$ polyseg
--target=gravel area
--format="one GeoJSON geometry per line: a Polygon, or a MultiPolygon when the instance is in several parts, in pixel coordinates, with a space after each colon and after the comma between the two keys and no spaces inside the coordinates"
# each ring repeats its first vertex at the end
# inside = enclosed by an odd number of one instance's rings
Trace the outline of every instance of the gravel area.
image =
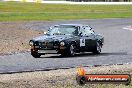
{"type": "MultiPolygon", "coordinates": [[[[77,68],[72,68],[74,69],[65,69],[48,71],[30,72],[23,73],[7,74],[1,74],[0,77],[0,88],[83,88],[77,84],[75,78],[77,70],[77,68]]],[[[85,67],[85,70],[90,74],[122,74],[132,74],[132,64],[126,64],[122,65],[113,65],[109,66],[91,67],[85,67]]],[[[96,88],[126,88],[130,88],[132,84],[131,84],[128,86],[127,86],[120,84],[91,84],[87,84],[84,86],[82,87],[86,88],[91,88],[89,87],[96,88]]]]}
{"type": "Polygon", "coordinates": [[[38,36],[42,34],[42,31],[38,31],[32,30],[28,29],[30,30],[26,30],[29,28],[24,27],[25,23],[23,22],[0,22],[0,41],[1,39],[0,48],[0,56],[1,54],[5,54],[9,53],[8,54],[13,52],[28,51],[29,47],[30,48],[28,44],[29,40],[34,37],[38,36]]]}

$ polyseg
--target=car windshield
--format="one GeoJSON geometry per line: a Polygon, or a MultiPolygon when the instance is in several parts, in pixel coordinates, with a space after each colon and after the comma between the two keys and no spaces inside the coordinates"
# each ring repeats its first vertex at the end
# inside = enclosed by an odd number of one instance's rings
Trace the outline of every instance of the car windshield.
{"type": "Polygon", "coordinates": [[[78,27],[74,26],[60,25],[61,26],[56,26],[50,29],[48,32],[49,35],[77,35],[78,33],[78,27]]]}

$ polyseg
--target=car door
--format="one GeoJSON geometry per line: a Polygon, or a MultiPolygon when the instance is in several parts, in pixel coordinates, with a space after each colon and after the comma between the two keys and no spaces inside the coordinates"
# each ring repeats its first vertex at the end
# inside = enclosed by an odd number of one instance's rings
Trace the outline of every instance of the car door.
{"type": "Polygon", "coordinates": [[[80,31],[81,31],[80,42],[80,47],[83,52],[83,50],[86,51],[90,51],[96,44],[96,40],[94,32],[93,32],[89,26],[83,26],[80,31]]]}

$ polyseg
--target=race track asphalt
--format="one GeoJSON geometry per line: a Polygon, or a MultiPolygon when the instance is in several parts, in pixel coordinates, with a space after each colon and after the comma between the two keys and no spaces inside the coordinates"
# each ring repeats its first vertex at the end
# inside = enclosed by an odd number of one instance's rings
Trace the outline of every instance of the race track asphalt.
{"type": "Polygon", "coordinates": [[[130,26],[132,25],[132,18],[126,18],[122,19],[118,18],[116,19],[94,19],[80,20],[76,20],[58,21],[48,21],[34,22],[30,22],[26,23],[24,27],[35,30],[41,30],[45,31],[49,26],[62,23],[74,23],[87,24],[94,28],[95,32],[99,33],[103,35],[105,39],[105,41],[104,45],[102,49],[102,53],[99,55],[94,55],[91,53],[84,53],[78,54],[74,57],[61,57],[58,55],[47,55],[43,56],[40,58],[33,58],[30,54],[30,52],[18,53],[10,55],[6,55],[0,56],[0,73],[15,72],[29,71],[42,70],[56,69],[63,68],[70,68],[80,66],[80,65],[85,66],[101,65],[112,64],[117,64],[132,63],[132,31],[130,30],[123,29],[123,27],[130,26]]]}

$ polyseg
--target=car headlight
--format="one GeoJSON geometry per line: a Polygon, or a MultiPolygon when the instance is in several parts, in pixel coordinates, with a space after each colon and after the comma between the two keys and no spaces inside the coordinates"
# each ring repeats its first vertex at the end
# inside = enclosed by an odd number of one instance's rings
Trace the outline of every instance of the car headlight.
{"type": "Polygon", "coordinates": [[[63,46],[66,44],[64,42],[60,42],[60,45],[63,46]]]}
{"type": "Polygon", "coordinates": [[[33,41],[30,41],[29,44],[31,46],[33,46],[33,41]]]}

